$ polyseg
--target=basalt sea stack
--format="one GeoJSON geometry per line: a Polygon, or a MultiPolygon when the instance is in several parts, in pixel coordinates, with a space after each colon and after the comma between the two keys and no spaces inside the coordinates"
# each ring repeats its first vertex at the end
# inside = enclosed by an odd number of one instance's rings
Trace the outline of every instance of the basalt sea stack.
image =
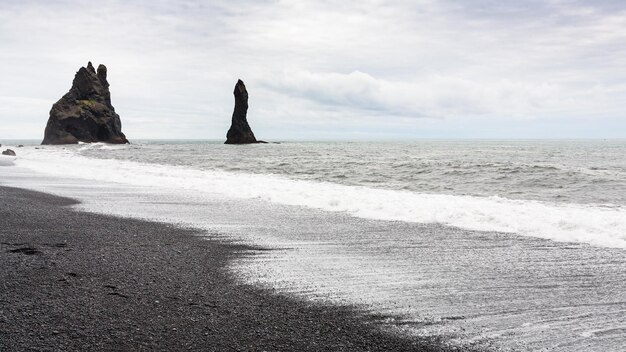
{"type": "Polygon", "coordinates": [[[96,71],[90,61],[86,67],[81,67],[75,75],[70,91],[54,104],[51,109],[42,144],[75,144],[79,142],[102,142],[120,144],[129,142],[121,131],[121,123],[120,118],[111,104],[111,100],[107,78],[107,68],[103,65],[99,65],[96,71]]]}
{"type": "Polygon", "coordinates": [[[248,97],[248,93],[242,80],[238,80],[234,90],[235,102],[234,112],[233,113],[231,126],[227,133],[227,139],[225,144],[239,144],[264,143],[261,141],[257,141],[247,121],[248,97]]]}

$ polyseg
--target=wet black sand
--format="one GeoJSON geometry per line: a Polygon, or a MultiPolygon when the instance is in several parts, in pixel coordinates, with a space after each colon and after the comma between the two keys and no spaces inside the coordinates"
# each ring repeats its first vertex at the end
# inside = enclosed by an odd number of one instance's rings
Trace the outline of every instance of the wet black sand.
{"type": "Polygon", "coordinates": [[[440,351],[455,350],[436,341],[408,338],[382,331],[378,323],[381,318],[365,315],[349,307],[317,305],[238,283],[225,270],[230,259],[246,254],[247,247],[230,244],[213,237],[207,240],[201,230],[183,229],[165,224],[118,218],[74,211],[69,208],[74,200],[13,188],[0,187],[0,351],[44,350],[49,351],[140,350],[265,351],[440,351]]]}

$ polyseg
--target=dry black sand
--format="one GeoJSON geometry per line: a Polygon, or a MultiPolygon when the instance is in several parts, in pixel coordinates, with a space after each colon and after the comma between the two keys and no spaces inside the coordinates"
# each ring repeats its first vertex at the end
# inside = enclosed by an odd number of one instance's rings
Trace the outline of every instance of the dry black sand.
{"type": "Polygon", "coordinates": [[[364,315],[349,307],[316,305],[237,282],[225,270],[230,259],[246,254],[247,247],[230,244],[212,236],[209,240],[194,235],[207,235],[198,230],[183,229],[165,224],[118,218],[75,211],[68,207],[75,201],[41,193],[0,186],[0,351],[41,351],[154,350],[177,351],[192,350],[213,351],[449,351],[436,341],[411,339],[384,332],[377,326],[380,318],[364,315]]]}

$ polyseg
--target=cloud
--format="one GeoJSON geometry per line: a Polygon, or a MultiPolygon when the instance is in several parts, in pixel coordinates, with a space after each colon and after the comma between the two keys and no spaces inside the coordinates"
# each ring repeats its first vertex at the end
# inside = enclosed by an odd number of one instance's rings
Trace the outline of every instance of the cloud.
{"type": "MultiPolygon", "coordinates": [[[[402,82],[378,79],[366,73],[355,71],[349,74],[329,73],[314,73],[306,71],[286,71],[269,79],[263,80],[264,86],[286,96],[310,101],[325,107],[329,110],[355,110],[363,113],[420,118],[481,118],[490,117],[524,119],[545,118],[552,116],[561,118],[563,106],[576,107],[576,116],[602,110],[602,103],[606,101],[598,101],[599,97],[607,95],[607,91],[599,87],[594,87],[576,93],[590,98],[571,101],[563,93],[564,88],[554,84],[504,80],[492,81],[475,81],[452,76],[432,75],[423,77],[417,82],[402,82]]],[[[623,92],[622,86],[617,91],[623,92]]]]}
{"type": "MultiPolygon", "coordinates": [[[[582,130],[598,121],[615,121],[626,114],[626,31],[626,6],[620,1],[538,1],[500,2],[487,0],[397,1],[377,0],[354,2],[278,0],[274,1],[130,1],[112,0],[88,4],[76,0],[50,1],[3,1],[0,5],[0,91],[6,108],[0,110],[0,119],[14,137],[40,137],[50,107],[38,102],[54,103],[69,89],[74,72],[89,60],[108,65],[114,105],[122,117],[128,135],[181,138],[223,138],[232,110],[232,88],[238,77],[246,81],[251,97],[250,117],[263,132],[281,131],[285,136],[316,130],[306,138],[317,138],[343,131],[348,135],[384,132],[390,136],[421,126],[445,135],[452,121],[502,121],[502,130],[519,130],[517,121],[525,121],[540,134],[544,125],[532,121],[570,121],[582,130]],[[20,115],[19,129],[14,116],[20,115]]],[[[452,128],[449,137],[459,134],[452,128]]]]}

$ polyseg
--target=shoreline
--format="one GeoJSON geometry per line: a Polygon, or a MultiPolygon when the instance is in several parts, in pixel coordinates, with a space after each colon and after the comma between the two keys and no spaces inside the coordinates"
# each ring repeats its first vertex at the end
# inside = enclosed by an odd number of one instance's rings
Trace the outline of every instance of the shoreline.
{"type": "Polygon", "coordinates": [[[7,268],[0,273],[0,351],[39,350],[188,350],[221,351],[235,350],[312,351],[437,351],[460,350],[434,338],[409,337],[381,330],[383,317],[363,313],[351,307],[313,303],[273,293],[269,290],[237,282],[226,269],[230,260],[246,254],[250,247],[229,243],[216,237],[202,237],[206,232],[167,224],[128,219],[76,211],[70,208],[76,201],[43,193],[16,188],[0,187],[0,267],[7,268]]]}

